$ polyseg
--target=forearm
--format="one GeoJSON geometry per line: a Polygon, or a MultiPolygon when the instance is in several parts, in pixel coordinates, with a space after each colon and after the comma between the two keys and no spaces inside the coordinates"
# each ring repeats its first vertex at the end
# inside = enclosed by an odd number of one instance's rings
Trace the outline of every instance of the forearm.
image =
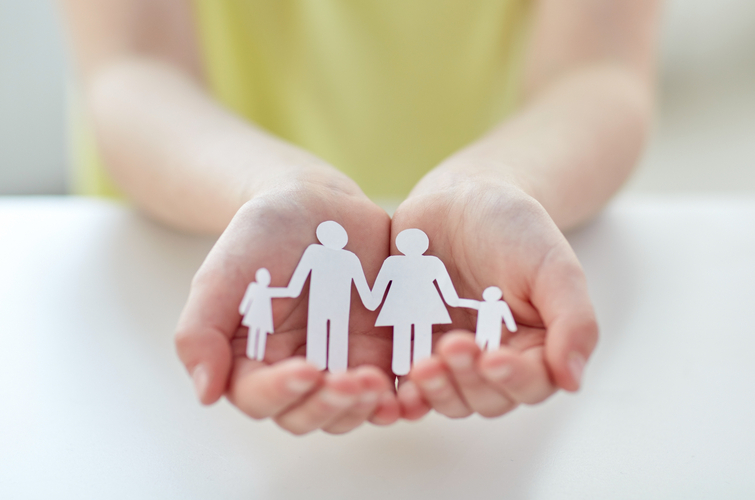
{"type": "Polygon", "coordinates": [[[647,81],[619,65],[604,64],[580,68],[563,75],[533,97],[519,112],[478,141],[449,158],[422,180],[412,194],[418,194],[453,186],[466,181],[513,184],[541,203],[562,230],[573,227],[596,213],[625,180],[640,155],[652,114],[653,92],[647,81]]]}
{"type": "Polygon", "coordinates": [[[86,88],[87,98],[102,155],[111,174],[121,189],[141,208],[158,219],[186,230],[215,233],[222,231],[240,206],[254,196],[277,185],[276,180],[284,177],[295,181],[337,183],[346,191],[356,190],[356,186],[318,158],[255,127],[216,104],[195,79],[167,63],[146,57],[124,58],[103,66],[88,75],[86,88]]]}

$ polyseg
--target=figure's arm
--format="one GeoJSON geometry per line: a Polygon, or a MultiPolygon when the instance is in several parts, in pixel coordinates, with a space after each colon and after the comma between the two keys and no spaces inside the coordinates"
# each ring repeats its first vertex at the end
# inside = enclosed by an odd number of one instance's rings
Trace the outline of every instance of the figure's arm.
{"type": "Polygon", "coordinates": [[[479,310],[480,305],[480,301],[475,300],[471,299],[466,299],[460,298],[457,307],[461,307],[466,308],[475,309],[479,310]]]}
{"type": "Polygon", "coordinates": [[[512,313],[508,304],[504,301],[500,301],[500,312],[505,324],[507,328],[510,332],[517,332],[517,326],[512,313]]]}
{"type": "Polygon", "coordinates": [[[272,298],[281,298],[292,297],[291,292],[288,287],[267,287],[268,295],[272,298]]]}
{"type": "Polygon", "coordinates": [[[358,193],[359,189],[350,179],[312,154],[273,136],[231,112],[217,102],[208,91],[200,56],[190,0],[61,0],[69,27],[68,33],[73,43],[87,115],[91,120],[102,157],[109,172],[118,186],[138,207],[159,220],[185,230],[218,234],[223,230],[240,207],[255,196],[286,188],[289,180],[299,191],[304,186],[331,186],[348,193],[358,193]]]}
{"type": "Polygon", "coordinates": [[[389,277],[391,264],[389,264],[391,257],[388,257],[381,267],[371,292],[372,302],[371,307],[366,307],[371,310],[376,310],[382,301],[388,286],[392,278],[389,277]]]}
{"type": "Polygon", "coordinates": [[[460,307],[460,300],[451,279],[445,266],[441,260],[436,257],[433,258],[437,259],[438,267],[436,280],[444,300],[449,306],[456,307],[460,307]]]}
{"type": "Polygon", "coordinates": [[[312,269],[311,263],[312,257],[312,246],[310,245],[305,251],[294,272],[289,282],[289,284],[286,288],[288,297],[298,297],[301,293],[306,280],[312,269]]]}
{"type": "Polygon", "coordinates": [[[366,279],[363,268],[359,259],[355,254],[353,254],[352,265],[352,275],[355,286],[364,305],[369,310],[374,311],[379,304],[374,301],[371,291],[366,279]]]}

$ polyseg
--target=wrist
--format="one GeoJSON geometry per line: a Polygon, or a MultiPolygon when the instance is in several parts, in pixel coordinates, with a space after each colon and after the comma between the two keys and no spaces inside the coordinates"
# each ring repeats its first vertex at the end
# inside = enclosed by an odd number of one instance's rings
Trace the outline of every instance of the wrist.
{"type": "Polygon", "coordinates": [[[508,197],[525,198],[535,198],[531,184],[513,168],[501,163],[474,159],[464,157],[460,158],[451,157],[423,177],[411,192],[409,197],[446,194],[471,200],[483,193],[492,191],[508,197]]]}
{"type": "Polygon", "coordinates": [[[339,199],[343,197],[368,200],[366,196],[352,179],[328,164],[316,158],[309,158],[303,157],[284,162],[277,162],[261,169],[255,169],[254,175],[246,182],[242,183],[241,204],[262,197],[270,197],[287,196],[295,199],[303,196],[310,197],[339,199]]]}

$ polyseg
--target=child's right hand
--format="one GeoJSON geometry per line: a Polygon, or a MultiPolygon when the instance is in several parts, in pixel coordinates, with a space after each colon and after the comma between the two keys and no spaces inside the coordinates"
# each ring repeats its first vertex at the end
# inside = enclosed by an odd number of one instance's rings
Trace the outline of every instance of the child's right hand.
{"type": "Polygon", "coordinates": [[[345,433],[367,420],[377,424],[390,424],[399,418],[399,410],[390,369],[391,347],[390,332],[374,327],[376,313],[366,310],[355,296],[351,306],[348,371],[340,374],[324,373],[305,361],[308,292],[302,293],[297,299],[273,299],[275,333],[268,338],[264,363],[245,357],[247,328],[241,326],[238,306],[257,268],[267,267],[273,278],[271,285],[285,286],[306,247],[315,242],[315,228],[323,220],[334,220],[342,224],[349,234],[347,248],[358,255],[370,282],[374,279],[389,251],[390,217],[357,189],[339,179],[326,179],[313,180],[294,179],[283,182],[255,197],[241,208],[216,244],[195,276],[176,334],[176,345],[180,357],[193,379],[199,399],[206,405],[217,401],[223,394],[244,413],[255,419],[272,418],[283,428],[295,434],[303,434],[319,428],[330,433],[345,433]]]}

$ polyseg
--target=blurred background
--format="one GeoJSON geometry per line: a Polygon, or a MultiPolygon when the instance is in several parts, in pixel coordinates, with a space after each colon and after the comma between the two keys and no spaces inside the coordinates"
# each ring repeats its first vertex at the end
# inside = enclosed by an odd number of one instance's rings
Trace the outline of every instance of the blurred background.
{"type": "MultiPolygon", "coordinates": [[[[755,193],[755,0],[667,0],[662,35],[659,107],[657,123],[644,157],[625,190],[630,193],[681,192],[755,193]]],[[[0,194],[63,194],[67,190],[66,87],[70,71],[56,4],[53,0],[0,0],[0,194]]]]}

